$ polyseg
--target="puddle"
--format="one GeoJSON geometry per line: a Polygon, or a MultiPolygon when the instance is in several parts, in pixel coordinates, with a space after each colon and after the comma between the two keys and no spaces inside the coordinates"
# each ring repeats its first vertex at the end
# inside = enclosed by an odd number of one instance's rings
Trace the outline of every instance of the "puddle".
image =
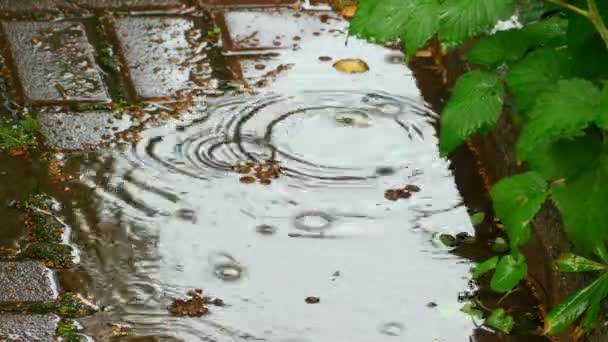
{"type": "MultiPolygon", "coordinates": [[[[254,85],[271,73],[262,92],[255,95],[206,97],[205,101],[192,101],[179,119],[168,117],[144,123],[137,142],[122,142],[102,151],[67,155],[64,162],[71,166],[75,180],[61,185],[35,181],[45,177],[46,167],[10,158],[0,169],[0,178],[10,175],[11,185],[0,189],[0,199],[15,197],[23,189],[49,192],[64,204],[65,221],[72,227],[72,239],[81,253],[78,267],[58,273],[60,288],[94,298],[101,311],[80,321],[88,335],[101,339],[111,327],[129,326],[124,335],[168,341],[272,341],[281,342],[364,341],[465,341],[484,334],[461,309],[460,292],[475,290],[468,285],[470,261],[457,256],[439,242],[441,236],[467,237],[475,234],[447,161],[439,157],[435,126],[437,117],[424,103],[409,69],[400,64],[403,55],[353,38],[345,42],[345,23],[333,18],[330,25],[309,14],[290,31],[279,29],[299,17],[283,9],[270,30],[259,22],[272,15],[236,11],[226,19],[235,33],[233,49],[223,56],[232,63],[238,58],[246,81],[254,85]],[[338,73],[332,65],[340,59],[361,58],[369,70],[364,73],[338,73]],[[168,308],[180,297],[180,303],[201,317],[174,317],[168,308]],[[207,311],[187,304],[202,304],[202,293],[221,299],[223,304],[207,311]],[[278,48],[266,57],[246,55],[266,44],[278,48]],[[261,27],[254,40],[244,18],[248,18],[261,27]],[[182,299],[193,289],[199,289],[199,303],[182,299]],[[23,178],[14,170],[28,170],[23,178]],[[265,31],[283,31],[280,37],[265,31]]],[[[0,247],[15,247],[28,233],[18,229],[0,234],[0,247]]],[[[72,127],[89,139],[95,127],[78,123],[72,127]]],[[[61,137],[62,127],[46,127],[61,137]]]]}
{"type": "Polygon", "coordinates": [[[130,148],[108,152],[83,164],[82,180],[94,194],[93,206],[78,214],[83,257],[82,266],[90,278],[87,288],[106,310],[82,322],[86,326],[106,320],[130,323],[133,334],[166,336],[180,340],[239,341],[257,340],[282,341],[298,338],[308,341],[350,340],[365,341],[394,340],[395,335],[408,340],[466,340],[471,333],[472,321],[461,311],[456,294],[465,288],[469,263],[432,244],[437,233],[454,234],[473,231],[445,161],[438,157],[434,127],[435,116],[417,101],[382,92],[350,91],[316,91],[287,95],[272,94],[215,99],[183,119],[157,125],[141,132],[141,140],[130,148]],[[199,288],[220,298],[227,304],[201,319],[188,320],[171,317],[166,309],[172,299],[183,295],[192,288],[199,288]],[[242,183],[239,165],[270,163],[281,170],[270,182],[242,183]],[[384,199],[384,190],[408,185],[416,188],[411,197],[395,202],[384,199]],[[412,323],[423,320],[430,328],[419,329],[412,323]],[[306,298],[318,298],[317,305],[308,304],[306,298]]]}

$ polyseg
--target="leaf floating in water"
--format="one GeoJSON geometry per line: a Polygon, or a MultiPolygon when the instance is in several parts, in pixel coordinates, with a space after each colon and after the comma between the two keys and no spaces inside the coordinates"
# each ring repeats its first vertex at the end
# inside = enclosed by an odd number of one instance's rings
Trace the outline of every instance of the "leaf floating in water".
{"type": "Polygon", "coordinates": [[[337,71],[345,73],[364,73],[369,71],[369,67],[366,62],[360,59],[342,59],[333,64],[333,66],[337,71]]]}
{"type": "Polygon", "coordinates": [[[252,176],[245,176],[240,178],[240,182],[246,184],[250,184],[255,183],[256,179],[252,176]]]}
{"type": "Polygon", "coordinates": [[[171,314],[175,316],[182,316],[199,317],[204,315],[209,312],[207,305],[223,306],[224,304],[222,300],[218,298],[211,298],[203,295],[202,289],[196,289],[188,292],[188,294],[191,298],[187,300],[181,299],[175,299],[174,301],[168,309],[171,314]]]}
{"type": "Polygon", "coordinates": [[[310,296],[305,299],[306,303],[311,304],[316,304],[320,302],[320,298],[318,297],[310,296]]]}

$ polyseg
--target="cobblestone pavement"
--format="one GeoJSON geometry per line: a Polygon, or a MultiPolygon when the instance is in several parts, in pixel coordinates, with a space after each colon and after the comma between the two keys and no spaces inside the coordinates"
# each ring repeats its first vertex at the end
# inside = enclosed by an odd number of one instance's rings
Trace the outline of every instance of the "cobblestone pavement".
{"type": "MultiPolygon", "coordinates": [[[[262,71],[257,60],[269,52],[296,47],[299,25],[275,38],[265,32],[258,38],[248,39],[244,36],[258,20],[265,20],[265,14],[280,7],[305,8],[324,12],[330,9],[321,2],[310,3],[297,0],[22,0],[0,0],[1,82],[6,85],[1,96],[18,106],[37,113],[46,142],[50,147],[61,150],[73,150],[98,145],[139,123],[133,112],[123,116],[122,108],[142,103],[157,103],[160,108],[189,101],[195,92],[216,87],[214,78],[218,75],[240,81],[261,82],[264,74],[272,70],[272,60],[262,71]],[[221,44],[226,52],[257,51],[253,55],[224,57],[212,67],[209,44],[210,33],[216,25],[221,31],[221,44]]],[[[57,299],[58,292],[52,271],[36,261],[0,262],[0,305],[9,306],[36,303],[48,303],[57,299]]],[[[0,314],[0,341],[54,341],[59,317],[52,315],[0,314]]]]}
{"type": "MultiPolygon", "coordinates": [[[[0,97],[38,114],[48,146],[61,150],[79,149],[107,142],[141,124],[154,113],[167,114],[186,107],[193,97],[210,94],[229,78],[254,88],[277,87],[298,87],[297,83],[282,83],[278,76],[296,65],[292,71],[311,83],[309,76],[315,73],[308,64],[297,66],[297,61],[303,59],[319,59],[327,63],[315,63],[312,68],[331,68],[331,58],[342,58],[339,44],[345,40],[346,23],[331,11],[326,1],[272,0],[0,0],[0,16],[1,78],[6,87],[0,97]],[[222,43],[213,46],[208,42],[219,39],[222,43]]],[[[0,262],[0,305],[53,301],[61,290],[56,288],[51,271],[36,262],[0,262]]],[[[0,316],[0,341],[53,341],[58,320],[54,315],[11,315],[0,316]]],[[[378,55],[379,60],[367,61],[378,66],[376,73],[383,72],[386,55],[378,55]]],[[[399,63],[402,57],[396,52],[394,57],[399,63]]],[[[360,78],[356,82],[366,82],[367,78],[360,78]]]]}

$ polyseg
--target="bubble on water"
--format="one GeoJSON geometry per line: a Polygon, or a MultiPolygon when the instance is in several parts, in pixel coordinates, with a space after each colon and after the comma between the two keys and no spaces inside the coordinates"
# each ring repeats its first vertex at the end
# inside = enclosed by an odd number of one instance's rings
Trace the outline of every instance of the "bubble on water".
{"type": "Polygon", "coordinates": [[[400,336],[403,332],[405,328],[404,328],[403,324],[396,322],[390,322],[384,324],[379,328],[379,332],[385,335],[392,336],[400,336]]]}
{"type": "Polygon", "coordinates": [[[241,278],[244,272],[244,268],[235,258],[230,255],[226,253],[216,253],[209,258],[211,263],[213,267],[213,272],[216,277],[222,280],[227,281],[235,281],[241,278]]]}
{"type": "Polygon", "coordinates": [[[294,224],[297,229],[312,233],[321,233],[327,230],[332,226],[332,222],[336,219],[331,215],[321,211],[310,211],[299,214],[295,217],[294,224]]]}

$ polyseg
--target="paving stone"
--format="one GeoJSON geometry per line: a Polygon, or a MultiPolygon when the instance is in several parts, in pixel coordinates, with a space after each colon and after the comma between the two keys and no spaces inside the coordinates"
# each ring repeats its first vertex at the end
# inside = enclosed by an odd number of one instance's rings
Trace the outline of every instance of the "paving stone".
{"type": "Polygon", "coordinates": [[[56,300],[57,294],[52,277],[51,271],[43,265],[37,262],[31,261],[25,262],[4,262],[0,263],[0,304],[23,302],[41,302],[56,300]]]}
{"type": "Polygon", "coordinates": [[[123,62],[127,66],[135,97],[140,100],[169,99],[185,91],[204,87],[210,77],[212,71],[205,51],[206,43],[201,41],[204,37],[203,32],[195,27],[193,21],[187,18],[155,17],[133,17],[129,18],[114,19],[112,25],[115,31],[123,62]]]}
{"type": "Polygon", "coordinates": [[[250,11],[244,10],[227,12],[224,16],[224,24],[228,33],[223,36],[226,49],[233,51],[256,50],[289,49],[297,49],[301,47],[304,41],[314,39],[319,36],[329,34],[335,36],[345,37],[346,26],[336,13],[328,12],[304,12],[285,9],[278,9],[270,11],[250,11]],[[340,25],[333,25],[336,21],[340,25]]]}
{"type": "Polygon", "coordinates": [[[101,144],[114,136],[114,134],[125,130],[131,127],[131,123],[129,119],[126,115],[117,120],[112,112],[100,111],[90,111],[92,112],[68,113],[40,113],[38,117],[41,128],[41,132],[44,136],[48,146],[54,149],[61,150],[78,150],[101,144]]]}
{"type": "Polygon", "coordinates": [[[55,339],[57,324],[59,320],[57,316],[51,315],[14,315],[0,315],[0,341],[39,342],[53,342],[55,339]]]}
{"type": "Polygon", "coordinates": [[[17,14],[35,11],[77,11],[85,9],[105,9],[116,10],[122,9],[127,10],[160,9],[169,9],[183,6],[188,3],[187,0],[21,0],[17,1],[13,0],[0,0],[0,12],[17,14]]]}
{"type": "Polygon", "coordinates": [[[30,103],[42,103],[91,102],[109,101],[109,96],[98,68],[94,59],[94,50],[88,41],[82,24],[73,22],[5,22],[2,27],[6,33],[26,101],[30,103]]]}
{"type": "Polygon", "coordinates": [[[200,5],[223,6],[232,6],[236,5],[255,6],[270,6],[293,5],[299,3],[299,0],[198,0],[200,5]]]}

